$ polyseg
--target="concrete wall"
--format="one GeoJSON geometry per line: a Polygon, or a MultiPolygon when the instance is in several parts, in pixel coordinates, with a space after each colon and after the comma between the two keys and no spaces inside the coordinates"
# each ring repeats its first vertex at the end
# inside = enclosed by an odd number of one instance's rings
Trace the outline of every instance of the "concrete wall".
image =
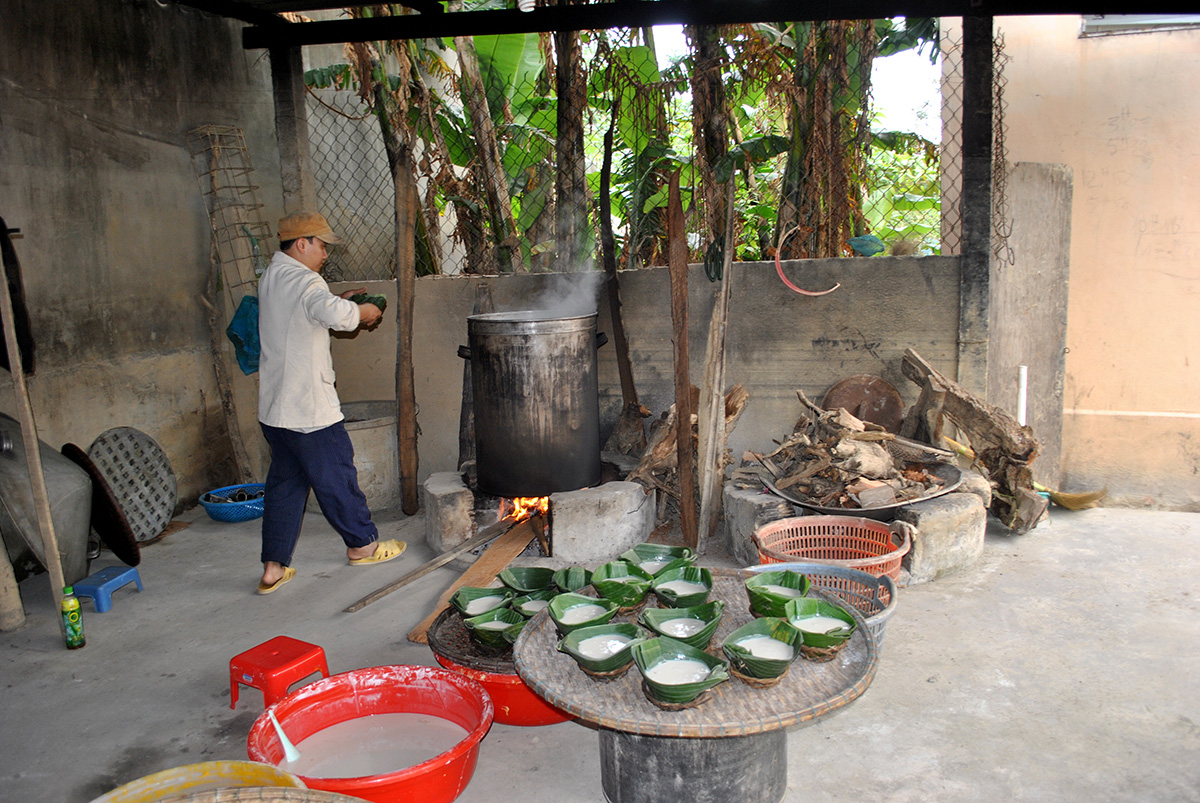
{"type": "MultiPolygon", "coordinates": [[[[908,405],[915,401],[918,389],[899,374],[904,348],[913,348],[950,376],[955,373],[958,308],[958,259],[946,257],[902,258],[880,257],[868,259],[818,260],[784,265],[790,278],[804,286],[820,290],[840,281],[843,287],[828,296],[806,299],[785,289],[770,263],[735,264],[728,341],[728,383],[744,383],[752,397],[730,443],[735,459],[746,449],[770,449],[772,439],[789,434],[800,413],[797,388],[819,403],[830,386],[846,376],[865,373],[883,376],[898,389],[908,405]]],[[[546,307],[549,297],[561,301],[577,289],[586,306],[601,309],[598,330],[611,333],[607,297],[597,288],[597,274],[539,274],[498,277],[428,277],[419,279],[415,323],[414,358],[420,430],[420,477],[457,468],[463,365],[455,350],[467,342],[467,324],[479,282],[490,284],[497,311],[546,307]]],[[[668,275],[666,269],[645,269],[620,274],[623,309],[640,400],[657,416],[673,401],[672,352],[668,275]]],[[[709,318],[717,285],[708,282],[701,267],[692,267],[689,280],[690,332],[692,382],[700,383],[709,318]]],[[[602,435],[607,435],[619,413],[621,398],[614,349],[611,343],[598,351],[602,435]]],[[[367,388],[371,382],[354,363],[338,362],[339,387],[367,388]]],[[[367,342],[368,332],[356,338],[364,350],[359,366],[372,362],[367,350],[386,347],[386,337],[367,342]]],[[[383,392],[385,384],[381,376],[377,385],[369,393],[383,392]]]]}
{"type": "Polygon", "coordinates": [[[1066,164],[1074,174],[1063,436],[1063,491],[1109,487],[1109,503],[1200,510],[1200,318],[1195,311],[1200,292],[1200,217],[1195,200],[1200,168],[1194,133],[1200,123],[1200,97],[1194,90],[1193,77],[1200,69],[1200,29],[1080,38],[1078,16],[996,18],[1010,61],[1004,69],[1008,157],[1010,161],[1066,164]]]}
{"type": "Polygon", "coordinates": [[[994,253],[991,268],[991,304],[989,308],[988,401],[1017,417],[1018,413],[1019,365],[1027,368],[1028,381],[1026,419],[1042,446],[1034,464],[1035,479],[1051,488],[1061,484],[1063,409],[1063,370],[1066,348],[1072,182],[1071,170],[1061,165],[1015,164],[1006,180],[1008,240],[999,258],[994,253]]]}
{"type": "MultiPolygon", "coordinates": [[[[16,242],[36,341],[37,371],[28,384],[41,438],[55,449],[70,441],[86,449],[101,432],[115,426],[134,426],[156,439],[165,449],[177,478],[181,503],[191,505],[202,491],[228,482],[233,471],[225,426],[218,403],[206,312],[200,301],[210,266],[209,225],[185,140],[187,132],[203,124],[235,125],[245,131],[268,221],[277,219],[280,192],[269,75],[265,57],[241,49],[239,23],[174,5],[138,0],[99,0],[83,4],[59,0],[7,0],[0,31],[0,217],[23,234],[16,242]]],[[[0,411],[16,413],[12,387],[7,375],[0,377],[0,411]]]]}

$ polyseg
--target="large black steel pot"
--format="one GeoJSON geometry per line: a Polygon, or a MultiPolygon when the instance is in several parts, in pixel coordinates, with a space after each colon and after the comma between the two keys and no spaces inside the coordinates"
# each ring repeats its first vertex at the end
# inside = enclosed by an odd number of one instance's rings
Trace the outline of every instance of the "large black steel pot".
{"type": "Polygon", "coordinates": [[[547,312],[525,311],[468,316],[469,349],[459,353],[470,358],[474,407],[478,487],[481,491],[502,497],[537,496],[598,485],[601,473],[596,348],[608,339],[596,333],[597,314],[558,318],[547,312]]]}

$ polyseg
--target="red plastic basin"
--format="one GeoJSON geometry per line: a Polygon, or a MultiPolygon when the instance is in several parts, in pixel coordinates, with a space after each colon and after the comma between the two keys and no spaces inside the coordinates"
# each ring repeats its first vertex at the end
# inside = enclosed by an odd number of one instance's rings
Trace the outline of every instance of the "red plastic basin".
{"type": "Polygon", "coordinates": [[[345,721],[374,714],[412,713],[436,716],[458,724],[469,732],[466,738],[451,749],[425,762],[385,774],[355,778],[314,778],[299,776],[309,788],[335,792],[381,803],[451,803],[468,785],[476,766],[479,744],[492,724],[495,711],[489,695],[480,684],[461,674],[433,667],[398,665],[366,668],[333,675],[306,686],[271,705],[255,722],[248,735],[247,750],[250,759],[278,766],[284,759],[283,749],[266,712],[273,712],[291,741],[297,744],[315,732],[345,721]]]}
{"type": "Polygon", "coordinates": [[[484,687],[492,699],[495,710],[495,721],[503,724],[519,726],[543,726],[571,720],[571,716],[552,706],[533,692],[517,674],[492,673],[461,666],[434,652],[435,657],[440,665],[475,681],[484,687]]]}

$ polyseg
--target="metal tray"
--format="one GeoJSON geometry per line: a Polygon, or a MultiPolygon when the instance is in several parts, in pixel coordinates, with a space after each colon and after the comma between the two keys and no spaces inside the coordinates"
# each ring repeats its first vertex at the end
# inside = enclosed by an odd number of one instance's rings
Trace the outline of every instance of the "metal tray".
{"type": "Polygon", "coordinates": [[[864,508],[823,507],[801,499],[777,488],[771,481],[764,479],[763,483],[770,492],[780,498],[809,510],[827,515],[856,516],[878,521],[891,521],[895,516],[896,511],[905,506],[918,502],[929,500],[952,492],[958,489],[963,480],[962,471],[954,464],[940,463],[926,464],[929,472],[943,481],[944,485],[936,491],[918,498],[876,507],[864,508]]]}

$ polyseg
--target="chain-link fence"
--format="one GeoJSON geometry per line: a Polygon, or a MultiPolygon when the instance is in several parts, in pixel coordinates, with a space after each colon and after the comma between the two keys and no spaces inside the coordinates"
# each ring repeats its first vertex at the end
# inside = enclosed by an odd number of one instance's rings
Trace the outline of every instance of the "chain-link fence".
{"type": "Polygon", "coordinates": [[[942,143],[908,131],[872,130],[871,65],[880,52],[927,45],[928,31],[896,21],[873,20],[684,29],[686,50],[672,59],[661,58],[651,31],[621,30],[495,36],[390,43],[382,54],[367,46],[347,49],[348,63],[310,71],[309,125],[320,205],[349,243],[331,258],[330,278],[369,279],[394,277],[395,205],[384,136],[389,120],[401,130],[419,197],[417,273],[588,270],[611,260],[619,269],[666,264],[671,179],[677,174],[690,258],[718,268],[729,229],[737,260],[893,254],[957,253],[959,245],[961,66],[957,43],[943,44],[942,143]],[[360,98],[361,76],[378,75],[387,64],[388,82],[364,93],[388,110],[383,125],[360,98]]]}

